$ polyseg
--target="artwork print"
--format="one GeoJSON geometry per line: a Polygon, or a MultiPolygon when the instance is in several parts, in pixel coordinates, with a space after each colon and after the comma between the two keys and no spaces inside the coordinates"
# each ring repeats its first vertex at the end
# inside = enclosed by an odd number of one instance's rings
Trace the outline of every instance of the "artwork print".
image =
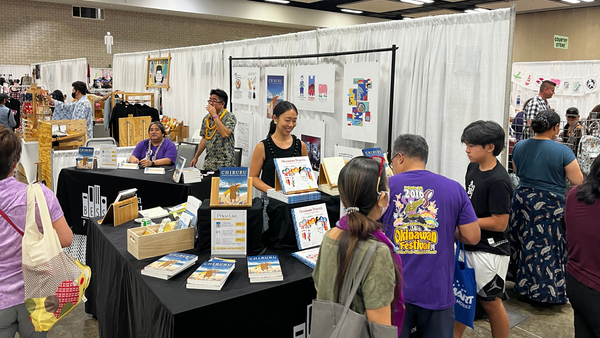
{"type": "Polygon", "coordinates": [[[305,134],[301,135],[301,141],[306,144],[308,155],[313,171],[318,172],[321,161],[321,138],[316,136],[304,135],[305,134]]]}
{"type": "Polygon", "coordinates": [[[346,65],[344,73],[344,92],[347,96],[347,100],[344,103],[344,116],[345,118],[342,133],[342,137],[346,139],[375,143],[377,139],[377,126],[376,121],[378,94],[379,66],[378,62],[368,63],[352,64],[346,65]]]}
{"type": "Polygon", "coordinates": [[[311,65],[309,66],[297,66],[294,68],[293,89],[293,100],[298,109],[332,113],[334,112],[334,97],[335,69],[335,65],[311,65]]]}
{"type": "Polygon", "coordinates": [[[253,106],[258,106],[260,102],[259,93],[259,88],[260,68],[237,67],[232,69],[232,79],[233,85],[232,102],[238,104],[245,104],[253,106]]]}
{"type": "Polygon", "coordinates": [[[276,105],[280,102],[286,100],[287,86],[287,68],[283,67],[276,68],[266,68],[265,71],[266,93],[267,113],[267,118],[272,119],[273,110],[276,105]]]}
{"type": "Polygon", "coordinates": [[[147,59],[147,69],[146,88],[152,87],[159,88],[164,88],[169,89],[169,73],[171,65],[171,58],[170,53],[168,57],[150,58],[147,59]]]}

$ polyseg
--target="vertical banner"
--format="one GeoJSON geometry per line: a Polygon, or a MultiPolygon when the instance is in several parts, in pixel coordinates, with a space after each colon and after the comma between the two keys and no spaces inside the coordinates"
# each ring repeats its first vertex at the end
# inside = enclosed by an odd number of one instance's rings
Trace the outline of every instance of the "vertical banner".
{"type": "Polygon", "coordinates": [[[256,67],[249,68],[245,67],[235,67],[232,69],[233,89],[233,94],[231,92],[232,102],[236,104],[245,104],[253,106],[258,106],[260,101],[259,93],[260,77],[260,68],[256,67]]]}
{"type": "Polygon", "coordinates": [[[367,63],[360,63],[346,64],[344,69],[343,92],[346,97],[344,100],[343,109],[344,118],[342,128],[342,138],[347,139],[372,143],[376,143],[377,139],[377,119],[378,107],[379,75],[379,62],[369,62],[367,63]]]}
{"type": "Polygon", "coordinates": [[[294,70],[293,89],[293,101],[298,109],[332,113],[334,112],[334,97],[335,69],[335,65],[310,65],[308,66],[296,66],[294,70]]]}
{"type": "Polygon", "coordinates": [[[287,67],[266,67],[265,70],[265,88],[267,108],[267,113],[266,115],[267,119],[272,119],[273,110],[277,103],[286,100],[287,90],[287,67]]]}

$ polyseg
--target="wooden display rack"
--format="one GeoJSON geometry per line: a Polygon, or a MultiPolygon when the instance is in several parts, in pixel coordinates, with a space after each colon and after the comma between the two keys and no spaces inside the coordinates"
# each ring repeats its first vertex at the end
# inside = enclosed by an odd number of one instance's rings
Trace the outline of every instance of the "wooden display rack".
{"type": "Polygon", "coordinates": [[[39,164],[41,167],[40,181],[45,180],[48,187],[51,188],[51,182],[52,178],[51,171],[51,159],[50,157],[51,149],[59,150],[76,149],[81,146],[84,146],[87,139],[87,121],[83,119],[77,120],[64,120],[42,121],[39,127],[38,139],[39,143],[39,164]],[[66,131],[68,135],[64,137],[56,138],[52,137],[52,125],[66,125],[66,131]],[[58,142],[58,146],[53,146],[53,142],[58,142]]]}
{"type": "Polygon", "coordinates": [[[112,222],[114,227],[118,226],[122,224],[130,221],[134,219],[138,216],[138,196],[133,196],[133,197],[111,204],[102,220],[97,223],[102,224],[106,224],[112,222]]]}
{"type": "Polygon", "coordinates": [[[39,108],[50,107],[48,104],[44,104],[45,100],[43,98],[42,102],[38,102],[37,97],[43,93],[44,89],[37,86],[37,84],[33,83],[30,88],[25,92],[32,95],[32,109],[31,120],[26,119],[27,123],[31,127],[23,127],[23,138],[26,142],[38,140],[39,135],[38,116],[38,103],[42,103],[39,108]]]}
{"type": "Polygon", "coordinates": [[[119,147],[132,146],[136,146],[140,142],[146,138],[148,128],[151,123],[151,116],[140,116],[136,117],[119,118],[119,147]]]}
{"type": "Polygon", "coordinates": [[[247,186],[247,199],[245,204],[227,205],[223,204],[219,204],[219,187],[220,179],[217,177],[213,177],[211,184],[210,207],[221,208],[227,208],[248,207],[252,207],[252,194],[253,188],[252,181],[252,177],[248,177],[247,186]]]}

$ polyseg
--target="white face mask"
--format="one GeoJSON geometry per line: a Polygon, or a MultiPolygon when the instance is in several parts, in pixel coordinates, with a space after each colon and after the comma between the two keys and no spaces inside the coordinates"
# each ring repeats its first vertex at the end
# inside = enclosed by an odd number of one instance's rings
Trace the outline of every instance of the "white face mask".
{"type": "Polygon", "coordinates": [[[386,211],[389,206],[390,197],[389,196],[389,191],[385,191],[387,192],[381,192],[379,193],[379,197],[380,199],[382,195],[387,195],[386,197],[382,197],[385,198],[386,198],[387,202],[385,207],[381,207],[382,210],[382,214],[385,214],[386,211]]]}

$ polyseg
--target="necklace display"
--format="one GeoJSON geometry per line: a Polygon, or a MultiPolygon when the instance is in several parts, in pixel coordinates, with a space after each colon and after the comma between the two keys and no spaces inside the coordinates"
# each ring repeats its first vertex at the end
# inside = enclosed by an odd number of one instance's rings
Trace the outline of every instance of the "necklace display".
{"type": "MultiPolygon", "coordinates": [[[[274,140],[273,142],[271,136],[272,135],[268,135],[267,140],[267,144],[269,148],[271,155],[272,153],[273,158],[277,158],[277,157],[274,152],[273,147],[274,140]]],[[[296,140],[297,140],[294,135],[292,135],[293,141],[293,153],[292,157],[296,157],[300,154],[297,154],[297,144],[296,140]]]]}
{"type": "MultiPolygon", "coordinates": [[[[216,128],[216,120],[211,128],[210,126],[210,122],[211,118],[209,113],[209,115],[206,119],[206,128],[205,137],[207,140],[211,140],[215,135],[217,131],[216,128]],[[212,135],[209,135],[209,131],[213,130],[212,135]]],[[[219,117],[220,121],[221,120],[225,114],[227,110],[225,108],[219,117]]]]}

